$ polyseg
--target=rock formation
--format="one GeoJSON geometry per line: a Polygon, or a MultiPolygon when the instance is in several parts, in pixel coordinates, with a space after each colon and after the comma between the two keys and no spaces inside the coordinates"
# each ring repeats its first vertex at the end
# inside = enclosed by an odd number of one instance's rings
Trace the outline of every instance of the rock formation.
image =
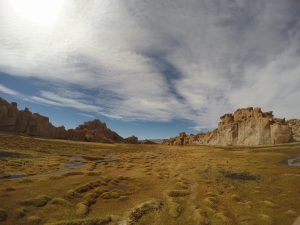
{"type": "Polygon", "coordinates": [[[138,144],[138,138],[135,136],[131,136],[126,138],[125,137],[125,142],[129,144],[138,144]]]}
{"type": "MultiPolygon", "coordinates": [[[[237,109],[233,114],[226,114],[221,117],[217,128],[212,131],[205,133],[201,133],[194,135],[188,135],[184,132],[179,134],[179,136],[165,140],[162,144],[175,145],[196,144],[219,145],[259,145],[278,144],[291,142],[293,139],[292,129],[289,124],[293,122],[287,122],[283,119],[274,118],[272,112],[262,112],[260,108],[250,108],[237,109]]],[[[295,127],[300,128],[296,124],[295,127]]]]}
{"type": "Polygon", "coordinates": [[[96,120],[86,122],[83,124],[74,129],[67,130],[66,139],[73,140],[81,141],[98,142],[113,143],[117,143],[124,142],[124,139],[115,132],[107,128],[106,124],[96,119],[96,120]]]}
{"type": "Polygon", "coordinates": [[[88,121],[74,129],[65,130],[65,127],[56,127],[49,122],[49,118],[36,113],[31,113],[27,107],[23,110],[18,110],[16,103],[9,103],[0,97],[0,132],[7,132],[26,135],[48,138],[63,139],[79,141],[106,142],[106,143],[125,142],[124,139],[115,132],[107,128],[106,124],[98,120],[88,121]]]}
{"type": "Polygon", "coordinates": [[[300,141],[300,119],[291,119],[287,121],[287,122],[289,126],[290,127],[291,127],[293,135],[293,141],[300,141]]]}
{"type": "Polygon", "coordinates": [[[139,141],[139,144],[159,144],[155,142],[147,139],[139,141]]]}

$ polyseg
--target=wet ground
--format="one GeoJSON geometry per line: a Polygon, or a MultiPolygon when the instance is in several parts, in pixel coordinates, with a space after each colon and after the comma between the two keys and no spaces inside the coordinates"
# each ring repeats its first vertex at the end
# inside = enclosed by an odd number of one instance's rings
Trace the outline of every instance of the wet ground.
{"type": "Polygon", "coordinates": [[[247,225],[290,225],[300,213],[300,169],[299,164],[300,144],[251,148],[229,147],[185,146],[187,147],[154,145],[120,145],[84,143],[47,140],[5,135],[0,135],[0,149],[6,149],[0,151],[0,224],[6,225],[45,224],[60,225],[77,224],[156,225],[247,225]]]}
{"type": "Polygon", "coordinates": [[[288,166],[296,166],[300,167],[300,156],[299,156],[295,158],[293,158],[288,160],[288,166]]]}

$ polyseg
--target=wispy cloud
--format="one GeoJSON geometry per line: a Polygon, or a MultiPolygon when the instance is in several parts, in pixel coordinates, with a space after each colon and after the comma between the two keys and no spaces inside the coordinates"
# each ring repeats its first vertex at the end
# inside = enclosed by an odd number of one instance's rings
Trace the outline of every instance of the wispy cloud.
{"type": "Polygon", "coordinates": [[[9,88],[5,86],[0,84],[0,92],[4,93],[5,94],[16,96],[20,94],[16,91],[9,88]]]}
{"type": "Polygon", "coordinates": [[[32,101],[38,103],[49,105],[64,107],[67,107],[77,109],[81,111],[88,112],[97,113],[101,113],[101,107],[97,106],[87,103],[83,100],[79,98],[73,98],[65,97],[49,91],[41,91],[40,93],[40,97],[38,96],[31,96],[26,100],[32,101]]]}
{"type": "Polygon", "coordinates": [[[79,113],[77,114],[85,117],[94,119],[95,117],[95,116],[85,113],[79,113]]]}
{"type": "Polygon", "coordinates": [[[97,113],[124,120],[169,121],[173,119],[187,119],[193,121],[199,129],[215,126],[220,114],[231,111],[237,107],[248,106],[261,106],[265,109],[272,109],[281,116],[292,117],[299,117],[300,109],[296,103],[300,96],[300,69],[299,65],[300,55],[300,2],[292,0],[280,1],[255,0],[251,1],[207,0],[162,0],[152,1],[138,0],[122,1],[118,0],[86,1],[67,0],[56,25],[48,29],[37,32],[35,28],[15,18],[13,14],[7,14],[8,0],[0,2],[0,70],[16,76],[33,77],[51,83],[49,90],[43,90],[31,99],[37,102],[59,106],[72,107],[86,112],[97,113]]]}

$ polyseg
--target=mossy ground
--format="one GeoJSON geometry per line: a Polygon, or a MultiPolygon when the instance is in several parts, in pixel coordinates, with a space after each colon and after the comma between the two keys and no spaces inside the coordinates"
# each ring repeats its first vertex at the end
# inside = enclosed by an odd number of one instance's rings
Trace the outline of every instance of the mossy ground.
{"type": "Polygon", "coordinates": [[[194,225],[198,224],[215,225],[262,225],[266,224],[283,225],[290,225],[300,213],[300,167],[287,167],[287,159],[300,155],[300,144],[294,144],[275,146],[249,147],[167,146],[157,145],[136,145],[85,143],[42,139],[0,134],[0,190],[1,218],[0,223],[5,225],[58,223],[60,221],[66,225],[68,221],[76,221],[72,224],[87,224],[92,221],[112,215],[106,224],[125,224],[128,220],[130,224],[157,225],[194,225]],[[153,199],[161,201],[161,205],[157,209],[136,207],[153,199]],[[129,220],[132,213],[137,214],[136,221],[129,220]],[[20,177],[15,179],[8,178],[20,177]]]}

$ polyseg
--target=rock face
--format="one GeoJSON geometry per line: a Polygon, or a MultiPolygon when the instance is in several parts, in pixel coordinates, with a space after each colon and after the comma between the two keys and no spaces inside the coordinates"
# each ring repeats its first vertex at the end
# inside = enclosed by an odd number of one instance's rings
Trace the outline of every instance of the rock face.
{"type": "Polygon", "coordinates": [[[115,132],[107,128],[106,124],[98,120],[94,120],[92,121],[88,121],[74,129],[67,130],[66,139],[72,140],[83,141],[96,142],[115,143],[120,142],[124,142],[124,139],[115,132]]]}
{"type": "Polygon", "coordinates": [[[0,132],[8,132],[46,138],[65,139],[69,140],[82,141],[103,142],[110,143],[121,142],[125,142],[124,139],[115,132],[107,128],[106,124],[98,120],[88,121],[74,129],[65,130],[65,127],[56,127],[49,122],[49,118],[36,113],[31,113],[27,107],[23,110],[18,110],[16,103],[9,103],[0,97],[0,132]]]}
{"type": "Polygon", "coordinates": [[[184,132],[179,134],[179,136],[165,140],[162,144],[175,145],[196,144],[219,145],[262,145],[286,143],[291,142],[293,139],[292,129],[289,124],[285,119],[280,119],[274,118],[272,112],[262,112],[260,108],[254,108],[250,107],[236,110],[233,114],[226,114],[221,117],[217,129],[206,133],[201,133],[194,135],[188,135],[184,132]]]}
{"type": "Polygon", "coordinates": [[[139,144],[158,144],[156,142],[146,139],[144,140],[139,141],[139,144]]]}
{"type": "Polygon", "coordinates": [[[293,135],[293,140],[296,141],[300,141],[300,119],[290,119],[292,120],[288,120],[287,122],[289,126],[290,127],[291,127],[293,135]]]}
{"type": "Polygon", "coordinates": [[[135,136],[131,136],[126,138],[125,137],[125,142],[129,144],[138,144],[138,138],[135,136]]]}

